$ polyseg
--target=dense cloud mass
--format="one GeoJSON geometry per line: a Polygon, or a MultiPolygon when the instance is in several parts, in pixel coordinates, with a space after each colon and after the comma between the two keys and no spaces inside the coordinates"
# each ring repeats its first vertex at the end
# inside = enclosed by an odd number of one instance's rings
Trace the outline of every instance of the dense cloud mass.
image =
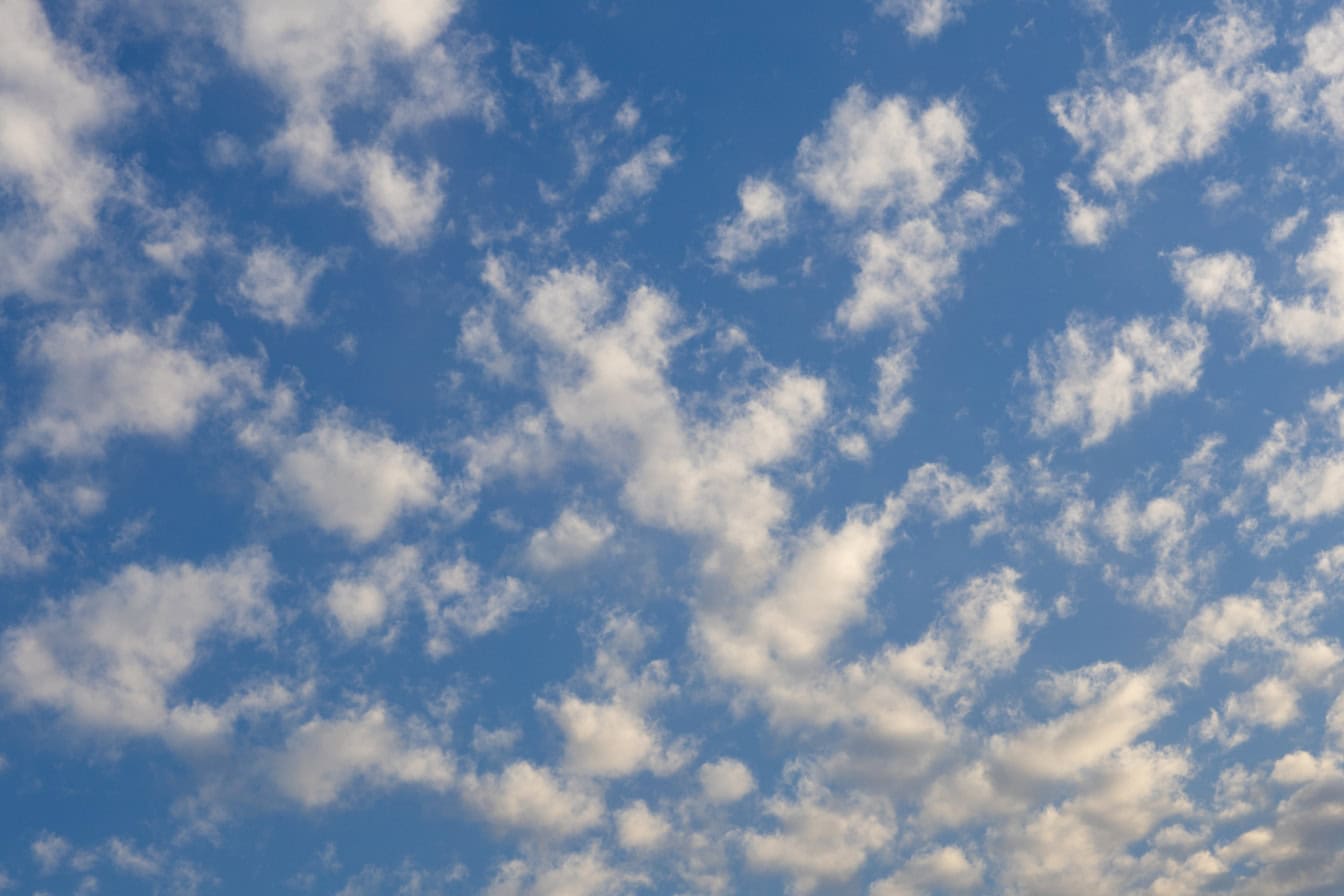
{"type": "Polygon", "coordinates": [[[1029,4],[946,0],[667,4],[419,0],[0,0],[0,650],[0,892],[304,893],[529,896],[732,893],[1065,896],[1314,895],[1344,892],[1344,539],[1344,181],[1344,6],[1335,1],[1029,4]]]}

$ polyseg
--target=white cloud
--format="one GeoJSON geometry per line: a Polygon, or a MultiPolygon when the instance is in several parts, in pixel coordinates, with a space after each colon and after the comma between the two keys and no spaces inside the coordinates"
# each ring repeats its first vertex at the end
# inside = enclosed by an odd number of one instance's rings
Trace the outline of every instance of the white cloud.
{"type": "Polygon", "coordinates": [[[127,566],[105,584],[81,591],[63,603],[49,605],[33,619],[5,631],[0,656],[0,685],[19,707],[51,709],[77,727],[119,735],[158,735],[183,746],[226,736],[236,717],[287,703],[290,695],[276,684],[239,692],[220,704],[178,698],[175,688],[207,652],[207,644],[217,637],[255,638],[267,635],[276,625],[266,594],[274,577],[269,557],[259,549],[238,553],[218,563],[199,566],[184,563],[153,568],[127,566]]]}
{"type": "Polygon", "coordinates": [[[1162,396],[1188,394],[1197,387],[1208,336],[1203,327],[1176,317],[1163,325],[1146,318],[1137,318],[1120,327],[1112,320],[1092,321],[1075,315],[1064,330],[1031,351],[1028,378],[1034,390],[1032,401],[1032,430],[1040,436],[1067,429],[1079,432],[1083,447],[1099,444],[1162,396]]]}
{"type": "Polygon", "coordinates": [[[253,249],[247,256],[244,270],[238,282],[238,291],[253,313],[261,319],[292,327],[306,319],[308,312],[308,302],[316,280],[325,271],[326,263],[322,258],[307,258],[295,249],[269,244],[262,244],[253,249]]]}
{"type": "Polygon", "coordinates": [[[965,116],[955,103],[937,100],[920,109],[904,96],[896,95],[874,102],[866,90],[856,84],[834,106],[821,134],[804,137],[797,150],[797,177],[813,196],[839,215],[853,217],[862,213],[879,213],[893,206],[906,210],[924,209],[938,200],[975,154],[965,116]]]}
{"type": "Polygon", "coordinates": [[[382,628],[390,614],[395,613],[396,605],[409,598],[420,585],[424,562],[421,552],[412,546],[398,546],[385,555],[374,560],[362,575],[339,578],[330,585],[324,600],[326,608],[347,638],[357,638],[382,628]]]}
{"type": "Polygon", "coordinates": [[[1072,178],[1065,176],[1057,180],[1057,187],[1066,199],[1065,229],[1070,239],[1076,244],[1084,246],[1100,246],[1106,242],[1112,229],[1123,220],[1125,213],[1124,204],[1116,202],[1105,204],[1088,200],[1077,189],[1072,178]]]}
{"type": "Polygon", "coordinates": [[[286,446],[276,463],[274,482],[281,493],[323,530],[344,535],[358,544],[373,541],[390,528],[403,513],[432,505],[440,492],[440,480],[431,463],[416,449],[383,435],[357,429],[338,419],[330,417],[286,446]]]}
{"type": "Polygon", "coordinates": [[[363,204],[369,219],[370,235],[379,244],[404,251],[420,248],[430,239],[444,198],[440,185],[444,175],[436,162],[426,163],[418,174],[407,170],[404,164],[388,151],[374,147],[358,154],[358,173],[363,204]]]}
{"type": "Polygon", "coordinates": [[[85,457],[99,455],[112,438],[131,434],[183,439],[212,405],[233,405],[259,388],[259,377],[253,364],[238,358],[200,356],[178,345],[172,334],[113,328],[91,316],[77,316],[39,329],[25,344],[22,358],[30,365],[42,368],[46,375],[41,402],[16,433],[10,447],[13,452],[35,447],[55,457],[85,457]]]}
{"type": "Polygon", "coordinates": [[[878,15],[897,18],[912,38],[924,39],[936,37],[945,27],[963,17],[965,7],[970,0],[877,0],[875,6],[878,15]]]}
{"type": "Polygon", "coordinates": [[[594,702],[567,695],[556,703],[542,703],[542,708],[553,718],[565,736],[565,766],[574,773],[596,777],[620,778],[645,770],[661,775],[669,774],[679,769],[689,758],[683,749],[662,745],[662,734],[647,722],[637,706],[630,706],[621,701],[594,702]]]}
{"type": "Polygon", "coordinates": [[[678,159],[673,151],[671,138],[665,135],[657,137],[609,173],[605,191],[588,212],[588,220],[595,223],[634,206],[637,202],[655,191],[664,173],[676,164],[678,159]]]}
{"type": "Polygon", "coordinates": [[[1344,213],[1336,212],[1326,218],[1324,231],[1308,251],[1297,259],[1298,272],[1305,283],[1318,291],[1293,301],[1271,300],[1265,312],[1262,325],[1262,335],[1265,340],[1280,345],[1289,353],[1300,355],[1313,362],[1323,362],[1335,356],[1344,344],[1344,213]]]}
{"type": "Polygon", "coordinates": [[[859,797],[847,803],[836,798],[805,778],[800,784],[798,798],[793,801],[777,796],[766,803],[766,811],[779,820],[779,829],[770,833],[748,831],[742,835],[742,845],[748,866],[757,871],[782,872],[790,876],[796,892],[807,893],[824,884],[846,882],[861,868],[870,855],[887,844],[896,834],[894,822],[877,802],[868,803],[859,797]]]}
{"type": "Polygon", "coordinates": [[[644,801],[640,800],[617,812],[615,817],[618,841],[623,848],[636,851],[648,851],[656,849],[663,845],[671,833],[671,826],[665,818],[653,812],[644,801]]]}
{"type": "Polygon", "coordinates": [[[1182,288],[1188,305],[1193,306],[1203,317],[1218,312],[1253,315],[1264,303],[1263,293],[1256,280],[1253,262],[1249,257],[1239,253],[1200,254],[1191,247],[1181,247],[1172,253],[1172,273],[1175,280],[1182,288]]]}
{"type": "Polygon", "coordinates": [[[510,64],[514,75],[530,83],[549,105],[562,108],[592,102],[603,94],[607,86],[585,65],[580,64],[567,76],[562,62],[557,59],[546,60],[537,48],[528,44],[515,41],[511,45],[510,64]]]}
{"type": "Polygon", "coordinates": [[[604,818],[604,805],[599,795],[583,783],[558,778],[549,770],[524,761],[516,761],[499,773],[469,776],[462,784],[463,797],[492,823],[501,827],[560,837],[570,836],[595,827],[604,818]]]}
{"type": "Polygon", "coordinates": [[[535,532],[529,539],[526,551],[528,565],[541,572],[556,572],[586,563],[600,552],[615,532],[615,528],[604,516],[586,517],[573,507],[566,507],[549,527],[535,532]]]}
{"type": "Polygon", "coordinates": [[[716,225],[715,237],[710,246],[710,253],[720,266],[729,266],[751,259],[766,246],[784,240],[790,232],[790,198],[784,190],[770,179],[748,177],[738,187],[739,211],[716,225]]]}
{"type": "Polygon", "coordinates": [[[601,851],[594,845],[585,850],[533,863],[517,860],[505,863],[485,892],[485,896],[621,896],[648,885],[650,881],[646,876],[612,867],[601,851]]]}
{"type": "Polygon", "coordinates": [[[54,35],[41,4],[35,0],[8,0],[5,9],[6,25],[0,38],[0,184],[18,200],[18,207],[8,213],[0,237],[0,295],[18,292],[42,293],[53,269],[95,232],[101,207],[114,189],[116,177],[111,164],[96,151],[92,140],[127,110],[130,97],[121,81],[97,70],[92,61],[54,35]]]}
{"type": "Polygon", "coordinates": [[[1238,120],[1246,116],[1258,91],[1256,58],[1273,40],[1273,33],[1253,16],[1234,7],[1206,19],[1192,19],[1177,37],[1153,46],[1133,59],[1111,59],[1109,69],[1087,75],[1088,85],[1060,93],[1050,98],[1050,111],[1091,162],[1090,182],[1107,194],[1137,186],[1170,166],[1201,160],[1213,153],[1238,120]]]}
{"type": "Polygon", "coordinates": [[[283,748],[271,759],[269,770],[278,791],[308,809],[329,805],[357,780],[378,788],[408,783],[443,792],[453,785],[456,771],[454,758],[434,743],[432,738],[413,724],[399,727],[386,706],[376,704],[364,710],[353,710],[335,718],[314,717],[289,733],[283,748]]]}
{"type": "Polygon", "coordinates": [[[607,285],[591,270],[552,271],[530,282],[521,322],[544,347],[542,377],[551,412],[562,431],[595,449],[598,460],[622,480],[622,501],[638,520],[708,541],[705,570],[742,580],[760,576],[774,559],[773,530],[784,521],[788,501],[765,470],[796,455],[826,411],[825,386],[821,380],[792,371],[774,372],[758,380],[761,384],[722,406],[713,420],[694,420],[683,408],[684,399],[664,378],[671,354],[679,339],[675,306],[667,296],[649,287],[636,288],[629,296],[619,317],[609,313],[613,298],[607,285]]]}
{"type": "Polygon", "coordinates": [[[414,165],[396,156],[381,133],[362,145],[344,146],[337,138],[331,121],[339,109],[352,104],[367,104],[387,89],[382,77],[385,67],[398,67],[411,74],[410,94],[392,103],[383,120],[389,134],[451,116],[475,113],[490,123],[499,115],[494,97],[474,70],[483,50],[478,46],[437,42],[460,8],[460,0],[382,0],[369,4],[340,0],[278,5],[260,0],[238,0],[237,6],[221,17],[221,42],[240,65],[263,79],[286,103],[286,121],[268,146],[271,154],[286,161],[298,186],[315,193],[356,197],[368,216],[370,234],[376,242],[404,251],[419,248],[429,239],[443,202],[441,170],[433,159],[414,165]]]}
{"type": "Polygon", "coordinates": [[[875,883],[870,890],[870,896],[917,896],[931,891],[948,894],[981,892],[983,887],[984,864],[956,846],[945,846],[923,852],[911,858],[894,874],[875,883]]]}
{"type": "Polygon", "coordinates": [[[707,798],[713,803],[730,803],[738,801],[756,789],[756,781],[749,768],[739,760],[728,757],[701,765],[698,775],[702,790],[707,798]]]}

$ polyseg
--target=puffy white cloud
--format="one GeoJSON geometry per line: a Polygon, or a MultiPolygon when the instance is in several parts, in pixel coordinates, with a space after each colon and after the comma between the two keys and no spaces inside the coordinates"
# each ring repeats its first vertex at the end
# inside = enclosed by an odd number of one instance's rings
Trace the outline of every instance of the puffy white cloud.
{"type": "Polygon", "coordinates": [[[292,327],[307,318],[309,299],[316,281],[327,265],[323,259],[306,257],[294,249],[270,244],[262,244],[253,249],[247,257],[244,270],[237,284],[238,291],[251,312],[262,319],[292,327]]]}
{"type": "Polygon", "coordinates": [[[270,760],[269,770],[278,791],[306,808],[319,808],[335,801],[357,780],[370,786],[417,785],[444,792],[455,783],[455,759],[434,743],[433,738],[414,724],[399,727],[389,710],[380,703],[363,710],[354,710],[333,718],[315,717],[290,732],[283,747],[270,760]]]}
{"type": "Polygon", "coordinates": [[[664,775],[678,770],[689,758],[685,750],[676,746],[663,746],[661,733],[646,721],[638,707],[620,701],[592,702],[567,694],[555,704],[545,703],[541,706],[553,718],[565,736],[565,766],[574,773],[599,777],[626,777],[642,770],[664,775]]]}
{"type": "Polygon", "coordinates": [[[1034,348],[1030,354],[1029,380],[1035,391],[1032,400],[1032,430],[1042,436],[1068,428],[1079,433],[1084,448],[1101,442],[1162,396],[1192,393],[1198,383],[1208,336],[1204,328],[1178,317],[1162,324],[1140,316],[1119,328],[1113,320],[1095,321],[1074,315],[1063,331],[1050,337],[1044,345],[1034,348]]]}
{"type": "Polygon", "coordinates": [[[1344,344],[1344,213],[1336,212],[1326,218],[1324,231],[1315,242],[1310,250],[1297,259],[1297,268],[1304,282],[1318,291],[1293,301],[1271,300],[1265,312],[1262,325],[1262,335],[1265,340],[1280,345],[1287,351],[1315,362],[1323,362],[1335,356],[1344,344]]]}
{"type": "Polygon", "coordinates": [[[31,485],[9,470],[0,473],[0,575],[43,568],[47,564],[54,546],[54,536],[67,524],[92,515],[102,509],[106,495],[99,489],[81,482],[59,483],[35,483],[31,485]]]}
{"type": "Polygon", "coordinates": [[[711,254],[719,265],[728,266],[751,259],[765,247],[786,238],[790,230],[790,198],[784,189],[768,178],[747,177],[738,187],[739,212],[718,223],[710,249],[711,254]]]}
{"type": "Polygon", "coordinates": [[[696,421],[683,410],[683,399],[664,377],[677,341],[675,306],[667,296],[646,286],[631,292],[619,317],[609,314],[613,299],[608,286],[591,270],[552,271],[529,282],[521,322],[544,347],[543,382],[552,414],[564,432],[585,442],[622,482],[622,501],[638,520],[709,542],[705,570],[743,581],[760,577],[775,559],[773,533],[786,517],[788,501],[765,470],[796,455],[826,411],[825,386],[821,380],[792,371],[774,372],[763,384],[723,407],[715,421],[696,421]]]}
{"type": "Polygon", "coordinates": [[[1213,16],[1191,20],[1175,38],[1155,45],[1133,59],[1113,59],[1106,70],[1088,74],[1089,84],[1051,96],[1050,109],[1056,120],[1092,161],[1091,182],[1107,194],[1136,186],[1173,165],[1200,160],[1212,154],[1234,125],[1249,112],[1259,89],[1257,57],[1273,40],[1273,33],[1253,15],[1233,6],[1213,16]]]}
{"type": "Polygon", "coordinates": [[[946,26],[961,19],[970,0],[877,0],[875,6],[877,15],[898,18],[911,38],[924,39],[936,37],[946,26]]]}
{"type": "Polygon", "coordinates": [[[655,138],[614,169],[609,174],[604,192],[588,212],[588,220],[595,223],[634,206],[637,202],[655,191],[663,175],[677,163],[678,159],[673,150],[671,137],[664,135],[655,138]]]}
{"type": "Polygon", "coordinates": [[[618,841],[623,848],[636,851],[647,851],[659,848],[668,838],[671,833],[671,826],[665,818],[649,809],[648,805],[640,799],[615,814],[618,841]]]}
{"type": "Polygon", "coordinates": [[[7,0],[4,11],[7,24],[0,39],[0,184],[19,201],[6,215],[0,238],[0,295],[21,291],[41,294],[53,269],[96,230],[98,214],[115,185],[114,168],[94,149],[93,138],[127,110],[130,99],[121,81],[101,71],[76,48],[57,39],[39,0],[7,0]]]}
{"type": "Polygon", "coordinates": [[[970,893],[982,891],[983,885],[984,864],[956,846],[945,846],[923,852],[911,858],[894,874],[875,883],[870,890],[870,896],[915,896],[932,891],[942,893],[970,893]]]}
{"type": "Polygon", "coordinates": [[[585,563],[597,554],[615,533],[615,528],[604,516],[586,517],[573,507],[566,507],[549,527],[535,532],[528,541],[526,559],[531,567],[542,572],[555,572],[585,563]]]}
{"type": "Polygon", "coordinates": [[[707,798],[713,803],[729,803],[738,801],[756,789],[756,781],[749,768],[739,760],[727,757],[714,761],[703,764],[700,768],[698,774],[702,790],[707,798]]]}
{"type": "Polygon", "coordinates": [[[381,0],[368,4],[342,0],[326,0],[278,5],[260,0],[242,0],[219,16],[222,43],[240,65],[263,79],[286,103],[286,121],[268,146],[271,153],[287,162],[298,185],[314,193],[356,197],[369,218],[370,235],[381,244],[405,251],[421,247],[428,240],[442,204],[441,171],[433,160],[415,166],[396,156],[383,134],[361,146],[345,147],[336,137],[331,120],[340,107],[377,98],[387,89],[380,75],[388,65],[411,72],[411,93],[391,105],[384,120],[388,134],[453,115],[476,114],[491,122],[498,114],[493,96],[474,69],[480,48],[437,42],[460,8],[460,0],[381,0]]]}
{"type": "Polygon", "coordinates": [[[750,830],[742,835],[742,847],[749,867],[758,871],[782,872],[790,877],[796,892],[807,893],[826,883],[841,883],[850,879],[874,852],[886,845],[896,834],[895,824],[879,803],[857,799],[846,803],[806,779],[801,782],[797,800],[775,797],[767,802],[765,810],[779,821],[779,829],[768,834],[750,830]]]}
{"type": "Polygon", "coordinates": [[[279,491],[321,529],[342,535],[359,544],[373,541],[390,528],[403,513],[432,505],[440,492],[440,480],[432,465],[418,450],[380,434],[359,430],[336,418],[327,418],[286,446],[277,461],[273,479],[279,491]]]}
{"type": "Polygon", "coordinates": [[[518,860],[507,862],[498,871],[495,878],[485,892],[486,896],[615,896],[631,892],[650,883],[646,876],[612,867],[604,854],[594,845],[585,850],[534,863],[518,860]]]}
{"type": "Polygon", "coordinates": [[[0,643],[0,685],[18,707],[50,709],[76,727],[123,736],[159,735],[182,746],[227,735],[236,717],[285,704],[291,698],[284,688],[272,685],[238,693],[218,705],[177,696],[176,686],[198,663],[215,637],[255,638],[267,635],[275,627],[275,616],[266,595],[274,576],[268,555],[251,549],[216,563],[198,566],[187,563],[150,568],[134,565],[124,568],[105,584],[84,590],[62,603],[48,605],[32,619],[6,630],[0,643]]]}
{"type": "Polygon", "coordinates": [[[463,780],[461,787],[464,799],[497,826],[551,836],[570,836],[595,827],[602,821],[605,811],[601,797],[586,785],[576,781],[559,779],[549,770],[524,761],[516,761],[499,773],[469,776],[463,780]]]}
{"type": "Polygon", "coordinates": [[[1200,254],[1191,247],[1181,247],[1172,254],[1172,276],[1183,290],[1187,303],[1205,316],[1218,312],[1251,315],[1265,303],[1263,293],[1256,280],[1253,262],[1249,257],[1239,253],[1200,254]]]}
{"type": "Polygon", "coordinates": [[[91,316],[76,316],[38,330],[25,344],[22,357],[27,364],[41,368],[47,376],[39,405],[14,435],[11,452],[34,448],[59,457],[86,457],[100,454],[108,442],[117,436],[144,435],[178,439],[186,436],[212,405],[235,405],[259,388],[259,376],[253,364],[235,357],[200,355],[179,345],[170,333],[153,333],[132,329],[116,329],[91,316]]]}
{"type": "Polygon", "coordinates": [[[370,234],[375,241],[385,246],[407,251],[419,248],[429,240],[444,198],[440,185],[443,172],[433,160],[425,165],[418,174],[407,170],[403,163],[386,150],[375,148],[358,153],[357,165],[362,201],[369,220],[370,234]]]}
{"type": "Polygon", "coordinates": [[[835,105],[821,133],[803,138],[797,153],[797,177],[813,196],[838,214],[850,217],[883,211],[893,206],[905,209],[926,208],[940,198],[975,154],[965,116],[955,103],[939,100],[919,109],[904,96],[894,95],[875,102],[864,88],[855,85],[835,105]]]}
{"type": "Polygon", "coordinates": [[[822,130],[801,140],[795,163],[797,180],[843,222],[862,225],[852,236],[854,254],[859,266],[852,293],[839,307],[836,320],[847,329],[857,333],[887,322],[905,331],[921,331],[937,310],[938,301],[956,287],[962,254],[985,241],[1012,220],[1000,207],[1008,185],[991,175],[981,185],[950,196],[949,191],[976,156],[967,116],[954,101],[934,100],[921,107],[899,93],[877,100],[856,84],[835,105],[822,130]]]}
{"type": "Polygon", "coordinates": [[[331,614],[346,637],[356,638],[382,627],[394,606],[410,596],[422,573],[424,561],[420,551],[412,546],[398,546],[386,555],[378,558],[372,563],[366,573],[357,577],[340,578],[332,583],[325,597],[326,610],[331,614]]]}

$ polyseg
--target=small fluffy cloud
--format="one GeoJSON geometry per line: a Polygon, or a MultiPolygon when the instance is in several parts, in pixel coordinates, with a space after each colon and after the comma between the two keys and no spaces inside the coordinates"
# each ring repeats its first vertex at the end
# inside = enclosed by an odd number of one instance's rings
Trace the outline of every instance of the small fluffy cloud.
{"type": "Polygon", "coordinates": [[[541,572],[555,572],[583,564],[599,553],[616,531],[614,525],[602,516],[586,517],[573,507],[566,507],[550,527],[535,532],[528,541],[526,557],[529,566],[541,572]]]}
{"type": "Polygon", "coordinates": [[[170,334],[115,328],[91,316],[78,316],[40,329],[24,345],[23,360],[30,365],[42,369],[47,377],[39,405],[14,436],[10,450],[36,448],[57,457],[88,457],[100,454],[109,441],[118,436],[142,435],[173,439],[185,437],[212,405],[234,405],[259,388],[259,377],[252,364],[238,358],[201,356],[177,344],[170,334]]]}
{"type": "Polygon", "coordinates": [[[940,198],[974,153],[965,116],[955,103],[938,100],[921,109],[903,96],[895,95],[876,101],[860,86],[852,86],[834,107],[821,133],[804,138],[798,148],[796,165],[799,180],[811,194],[838,215],[853,217],[862,213],[879,213],[893,206],[911,210],[926,207],[940,198]]]}
{"type": "Polygon", "coordinates": [[[725,267],[751,259],[765,247],[787,238],[790,227],[790,198],[782,188],[769,179],[748,177],[738,187],[739,212],[717,224],[710,252],[719,265],[725,267]]]}
{"type": "Polygon", "coordinates": [[[548,836],[567,837],[591,829],[600,823],[606,811],[599,795],[581,783],[558,778],[553,772],[525,761],[516,761],[497,774],[472,775],[462,783],[463,798],[498,827],[527,831],[548,836]]]}
{"type": "Polygon", "coordinates": [[[307,258],[296,250],[264,243],[252,250],[247,257],[244,270],[238,282],[238,292],[251,312],[262,319],[287,326],[293,326],[306,319],[308,302],[315,283],[327,265],[321,258],[307,258]]]}
{"type": "Polygon", "coordinates": [[[1237,123],[1250,115],[1265,83],[1258,58],[1274,39],[1273,31],[1254,14],[1231,4],[1216,15],[1192,18],[1177,35],[1129,59],[1109,53],[1107,68],[1085,74],[1082,86],[1052,96],[1048,104],[1057,124],[1071,137],[1090,164],[1088,181],[1106,197],[1100,202],[1083,197],[1070,177],[1061,178],[1058,185],[1067,200],[1066,229],[1074,243],[1099,246],[1124,216],[1124,199],[1150,178],[1177,165],[1200,161],[1212,155],[1237,123]]]}
{"type": "Polygon", "coordinates": [[[1083,447],[1099,444],[1162,396],[1188,394],[1197,386],[1208,337],[1203,327],[1178,318],[1163,324],[1139,317],[1119,328],[1114,321],[1094,321],[1074,316],[1064,330],[1031,351],[1028,377],[1034,391],[1032,402],[1032,430],[1041,436],[1068,429],[1079,433],[1083,447]]]}
{"type": "Polygon", "coordinates": [[[671,137],[660,135],[610,172],[605,191],[588,212],[588,219],[595,223],[630,208],[642,199],[655,191],[663,175],[677,163],[678,159],[673,151],[671,137]]]}
{"type": "Polygon", "coordinates": [[[127,566],[105,584],[82,591],[63,603],[50,605],[33,619],[6,630],[0,643],[0,685],[18,707],[50,709],[77,727],[120,735],[159,735],[179,744],[213,739],[226,734],[237,716],[286,702],[287,693],[274,687],[241,693],[219,705],[181,699],[174,693],[178,684],[206,653],[206,644],[219,637],[250,638],[265,636],[275,627],[275,616],[266,595],[274,576],[268,555],[251,549],[209,565],[127,566]]]}
{"type": "Polygon", "coordinates": [[[946,26],[961,19],[970,0],[877,0],[875,7],[878,15],[898,19],[912,38],[925,39],[936,37],[946,26]]]}
{"type": "Polygon", "coordinates": [[[474,70],[480,48],[438,41],[460,8],[459,0],[427,0],[415,3],[388,1],[365,4],[343,0],[277,5],[259,0],[241,0],[220,19],[222,44],[242,67],[262,78],[286,102],[286,120],[267,148],[271,155],[286,162],[298,186],[314,193],[356,197],[368,218],[370,234],[378,243],[400,250],[418,249],[429,238],[443,202],[441,169],[432,159],[416,165],[395,155],[381,133],[361,145],[345,146],[337,137],[331,120],[343,106],[368,102],[386,88],[381,78],[387,66],[411,72],[411,93],[392,105],[382,120],[392,133],[450,116],[474,113],[490,121],[498,114],[493,97],[474,70]]]}
{"type": "Polygon", "coordinates": [[[1204,316],[1219,312],[1250,315],[1261,307],[1265,298],[1256,280],[1253,261],[1245,255],[1227,252],[1203,256],[1191,247],[1182,247],[1172,254],[1172,276],[1183,290],[1187,303],[1204,316]]]}
{"type": "Polygon", "coordinates": [[[273,478],[278,491],[322,530],[341,534],[358,544],[373,541],[390,528],[403,513],[432,505],[440,492],[440,480],[431,463],[414,448],[383,435],[354,428],[341,420],[331,418],[321,421],[314,429],[292,440],[278,458],[273,478]]]}
{"type": "Polygon", "coordinates": [[[1216,16],[1192,20],[1176,38],[1153,46],[1133,59],[1114,59],[1106,70],[1088,75],[1093,83],[1054,95],[1049,107],[1057,122],[1092,161],[1090,182],[1107,194],[1138,185],[1171,166],[1204,158],[1212,153],[1235,124],[1248,113],[1259,89],[1255,61],[1273,39],[1273,32],[1252,15],[1233,6],[1216,16]]]}
{"type": "Polygon", "coordinates": [[[378,703],[362,711],[353,711],[334,718],[314,718],[290,732],[282,749],[270,761],[269,770],[278,791],[306,808],[318,808],[331,803],[357,781],[370,786],[416,785],[443,792],[453,784],[456,770],[453,757],[437,746],[427,732],[413,725],[399,726],[386,707],[378,703]]]}
{"type": "Polygon", "coordinates": [[[871,854],[888,843],[896,833],[894,822],[876,801],[870,804],[859,798],[847,803],[837,799],[812,782],[803,780],[797,800],[775,797],[767,802],[766,811],[779,820],[779,829],[768,833],[749,831],[742,836],[742,846],[749,867],[758,871],[782,872],[790,877],[797,892],[808,893],[825,884],[840,884],[850,879],[863,865],[871,854]]]}
{"type": "Polygon", "coordinates": [[[700,768],[698,774],[702,790],[707,799],[715,803],[729,803],[738,801],[756,789],[756,781],[749,768],[741,761],[728,757],[721,759],[703,764],[700,768]]]}

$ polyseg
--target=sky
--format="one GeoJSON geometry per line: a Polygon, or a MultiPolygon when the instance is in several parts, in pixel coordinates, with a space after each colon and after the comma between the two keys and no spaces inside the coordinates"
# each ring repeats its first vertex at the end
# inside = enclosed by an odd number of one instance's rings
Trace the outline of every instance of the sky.
{"type": "Polygon", "coordinates": [[[1318,0],[831,0],[556,0],[0,0],[0,625],[0,892],[20,894],[483,894],[489,896],[1328,894],[1344,893],[1344,377],[1344,5],[1318,0]]]}

